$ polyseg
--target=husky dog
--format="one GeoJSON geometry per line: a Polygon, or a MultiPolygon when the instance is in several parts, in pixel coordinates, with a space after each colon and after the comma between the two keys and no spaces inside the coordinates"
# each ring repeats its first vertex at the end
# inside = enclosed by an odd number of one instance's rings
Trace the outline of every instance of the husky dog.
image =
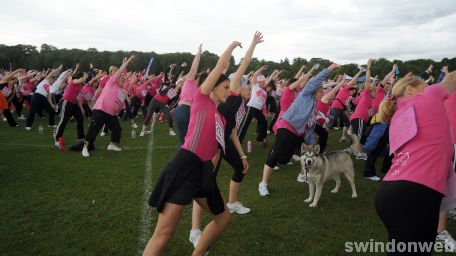
{"type": "Polygon", "coordinates": [[[350,183],[352,191],[352,198],[356,198],[357,194],[354,182],[355,173],[354,172],[354,168],[350,153],[349,151],[337,151],[320,154],[320,146],[318,145],[312,146],[303,144],[301,148],[302,153],[301,160],[302,170],[305,171],[309,185],[309,197],[304,201],[307,203],[311,203],[308,207],[316,207],[321,195],[324,182],[330,179],[334,179],[336,183],[335,188],[330,192],[337,193],[339,189],[341,181],[340,180],[340,174],[343,173],[350,183]]]}

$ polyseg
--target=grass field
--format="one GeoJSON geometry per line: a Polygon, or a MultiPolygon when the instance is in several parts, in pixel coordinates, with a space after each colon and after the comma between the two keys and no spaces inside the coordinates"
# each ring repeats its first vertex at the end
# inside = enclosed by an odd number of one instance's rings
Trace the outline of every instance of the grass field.
{"type": "MultiPolygon", "coordinates": [[[[61,152],[52,146],[52,128],[47,128],[47,120],[37,118],[32,131],[25,131],[23,121],[20,128],[9,128],[6,122],[0,121],[0,255],[139,255],[152,232],[156,222],[157,212],[148,207],[146,199],[152,187],[144,184],[154,184],[161,169],[174,153],[178,138],[168,136],[166,124],[157,126],[150,137],[132,139],[128,122],[123,121],[122,141],[123,151],[119,153],[106,151],[110,136],[97,138],[96,148],[88,159],[83,159],[80,152],[61,152]],[[45,134],[39,134],[37,127],[42,122],[45,134]],[[148,165],[151,171],[151,180],[146,180],[148,165]]],[[[361,179],[364,161],[355,160],[358,199],[352,199],[348,182],[343,178],[341,189],[337,194],[329,193],[335,183],[327,182],[317,208],[310,208],[304,201],[308,195],[308,186],[295,181],[300,168],[296,162],[293,166],[285,166],[274,172],[269,187],[272,195],[264,199],[258,195],[257,189],[267,151],[254,143],[254,151],[249,156],[250,170],[242,185],[239,200],[252,209],[251,215],[233,215],[233,223],[210,249],[210,255],[345,255],[345,241],[387,241],[386,231],[375,213],[373,199],[379,183],[361,179]]],[[[191,227],[191,207],[186,207],[183,218],[173,239],[164,255],[191,255],[193,247],[188,240],[188,234],[191,227]]],[[[226,199],[232,171],[224,162],[217,181],[226,199]]],[[[76,135],[75,123],[69,123],[64,134],[66,142],[73,142],[76,135]]],[[[343,148],[338,142],[338,131],[331,131],[328,150],[343,148]]],[[[456,234],[455,222],[449,220],[449,233],[456,234]]],[[[253,139],[253,127],[257,124],[253,122],[249,134],[253,139]]],[[[204,224],[210,219],[210,214],[205,214],[204,224]]],[[[269,134],[270,147],[274,138],[269,134]]]]}

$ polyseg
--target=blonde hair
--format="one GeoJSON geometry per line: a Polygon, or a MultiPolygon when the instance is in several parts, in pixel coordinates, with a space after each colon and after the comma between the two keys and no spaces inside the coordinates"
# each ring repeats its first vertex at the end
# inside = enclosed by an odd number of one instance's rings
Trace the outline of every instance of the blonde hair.
{"type": "Polygon", "coordinates": [[[383,100],[380,105],[378,113],[380,122],[385,123],[389,123],[391,120],[396,110],[396,106],[397,100],[404,95],[407,84],[413,87],[416,87],[424,83],[424,82],[421,78],[414,76],[411,77],[405,77],[401,79],[394,83],[392,87],[391,96],[383,100]]]}

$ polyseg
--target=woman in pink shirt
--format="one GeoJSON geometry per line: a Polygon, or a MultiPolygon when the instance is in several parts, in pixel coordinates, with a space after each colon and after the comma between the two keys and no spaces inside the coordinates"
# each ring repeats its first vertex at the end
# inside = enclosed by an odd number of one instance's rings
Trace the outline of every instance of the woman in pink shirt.
{"type": "Polygon", "coordinates": [[[123,85],[127,77],[124,72],[134,56],[129,57],[131,58],[125,58],[122,65],[107,82],[106,85],[102,91],[94,106],[92,116],[89,123],[89,127],[82,152],[83,157],[90,157],[89,150],[93,149],[93,144],[99,132],[105,123],[112,131],[111,138],[111,143],[109,144],[107,149],[111,151],[121,151],[121,148],[117,145],[120,143],[121,135],[121,127],[117,116],[122,109],[125,108],[125,93],[123,89],[123,85]]]}
{"type": "Polygon", "coordinates": [[[203,72],[197,73],[202,51],[202,45],[200,45],[192,63],[191,68],[189,72],[185,77],[185,81],[182,88],[178,105],[173,114],[173,118],[176,123],[179,139],[180,145],[183,145],[185,136],[187,133],[188,126],[190,119],[190,109],[192,102],[193,96],[199,87],[201,82],[207,77],[207,73],[203,72]]]}
{"type": "Polygon", "coordinates": [[[84,111],[82,112],[84,113],[86,118],[90,118],[92,114],[92,110],[91,105],[92,102],[95,98],[95,93],[99,85],[99,79],[104,75],[100,72],[94,77],[85,85],[83,87],[81,93],[81,97],[80,102],[82,107],[84,111]]]}
{"type": "Polygon", "coordinates": [[[374,113],[370,113],[372,108],[372,101],[375,97],[376,91],[375,83],[371,85],[370,67],[371,69],[372,59],[369,59],[367,64],[366,79],[364,87],[361,92],[357,106],[354,112],[350,117],[350,122],[352,131],[352,135],[357,136],[359,140],[363,143],[365,135],[366,128],[368,124],[369,118],[374,113]]]}
{"type": "Polygon", "coordinates": [[[390,152],[394,154],[393,163],[378,191],[375,200],[376,211],[388,231],[390,241],[394,239],[396,244],[400,242],[426,242],[431,243],[435,241],[440,207],[442,198],[446,193],[446,187],[448,174],[452,167],[451,162],[453,155],[453,146],[451,142],[450,122],[443,102],[451,95],[456,88],[456,72],[451,72],[440,85],[428,86],[423,80],[417,77],[408,77],[400,79],[392,88],[392,97],[382,103],[379,110],[380,120],[386,123],[391,122],[389,139],[390,145],[390,152]]]}
{"type": "Polygon", "coordinates": [[[82,85],[89,76],[85,73],[79,73],[73,74],[69,73],[71,74],[68,78],[68,85],[66,88],[62,98],[63,100],[61,111],[61,119],[57,126],[57,130],[55,138],[55,145],[61,148],[61,150],[65,150],[63,137],[62,137],[67,123],[71,117],[74,117],[77,123],[77,136],[78,140],[82,140],[84,138],[83,113],[84,111],[80,103],[81,97],[82,85]]]}
{"type": "Polygon", "coordinates": [[[216,103],[225,102],[229,94],[229,79],[222,72],[229,62],[232,52],[241,43],[233,42],[222,55],[218,61],[216,66],[194,95],[191,109],[190,122],[184,145],[178,151],[171,161],[165,166],[160,175],[149,200],[149,205],[157,208],[159,213],[155,230],[143,253],[143,256],[160,255],[172,237],[182,216],[185,205],[190,204],[194,198],[200,206],[214,214],[214,219],[206,226],[198,243],[192,255],[203,255],[208,248],[231,222],[231,217],[216,183],[211,160],[217,152],[219,145],[224,149],[224,118],[217,112],[216,103]]]}

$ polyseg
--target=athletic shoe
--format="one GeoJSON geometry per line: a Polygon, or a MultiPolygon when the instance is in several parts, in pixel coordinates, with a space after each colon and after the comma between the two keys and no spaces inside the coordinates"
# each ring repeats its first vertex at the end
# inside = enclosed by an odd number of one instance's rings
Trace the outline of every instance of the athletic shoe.
{"type": "Polygon", "coordinates": [[[270,195],[269,190],[268,192],[267,184],[263,182],[260,182],[259,185],[258,189],[260,196],[264,196],[262,197],[270,195]]]}
{"type": "Polygon", "coordinates": [[[280,169],[280,167],[278,166],[276,166],[272,169],[276,171],[280,169]]]}
{"type": "Polygon", "coordinates": [[[100,136],[105,136],[106,134],[106,133],[102,131],[100,134],[100,136]]]}
{"type": "Polygon", "coordinates": [[[347,141],[347,137],[341,137],[339,141],[339,142],[344,143],[347,141]]]}
{"type": "Polygon", "coordinates": [[[267,130],[267,134],[270,134],[272,132],[269,130],[267,130]]]}
{"type": "Polygon", "coordinates": [[[4,117],[3,120],[5,123],[7,121],[6,117],[4,117]]]}
{"type": "Polygon", "coordinates": [[[356,159],[359,160],[367,160],[367,154],[363,152],[360,153],[359,152],[356,156],[356,159]]]}
{"type": "Polygon", "coordinates": [[[189,240],[193,245],[195,249],[196,248],[199,240],[201,236],[202,232],[200,229],[193,229],[190,231],[189,240]]]}
{"type": "Polygon", "coordinates": [[[297,177],[297,182],[303,183],[307,183],[307,176],[304,174],[299,173],[297,177]]]}
{"type": "Polygon", "coordinates": [[[64,139],[65,138],[61,137],[58,139],[59,145],[59,149],[62,151],[68,151],[68,150],[64,145],[64,139]]]}
{"type": "Polygon", "coordinates": [[[175,132],[171,130],[170,132],[169,130],[169,135],[172,136],[176,136],[176,133],[175,132]]]}
{"type": "Polygon", "coordinates": [[[110,143],[107,148],[107,150],[111,151],[115,151],[118,152],[122,150],[121,148],[113,143],[110,143]]]}
{"type": "Polygon", "coordinates": [[[237,213],[242,215],[245,214],[250,213],[251,209],[244,206],[238,201],[234,202],[236,203],[227,203],[227,206],[231,214],[232,213],[237,213]]]}
{"type": "Polygon", "coordinates": [[[286,165],[290,166],[293,165],[293,161],[292,163],[291,161],[286,164],[286,165]]]}
{"type": "Polygon", "coordinates": [[[456,221],[456,209],[450,209],[448,212],[448,218],[453,219],[455,219],[456,221]]]}
{"type": "Polygon", "coordinates": [[[448,250],[452,252],[456,252],[456,242],[452,237],[450,233],[446,230],[442,230],[444,231],[440,232],[437,234],[435,242],[443,244],[445,249],[445,253],[448,250]]]}
{"type": "Polygon", "coordinates": [[[372,176],[370,177],[364,177],[365,179],[373,181],[379,181],[382,179],[376,176],[372,176]]]}
{"type": "Polygon", "coordinates": [[[90,155],[87,148],[85,146],[82,151],[82,156],[85,157],[89,157],[90,155]]]}
{"type": "Polygon", "coordinates": [[[144,137],[145,133],[144,131],[141,131],[139,136],[142,137],[144,137]]]}
{"type": "Polygon", "coordinates": [[[48,128],[57,128],[57,125],[48,125],[48,128]]]}
{"type": "Polygon", "coordinates": [[[292,157],[294,161],[300,161],[301,159],[301,157],[297,155],[293,155],[292,157]]]}
{"type": "Polygon", "coordinates": [[[136,125],[138,124],[134,123],[130,126],[135,129],[139,127],[136,125]]]}
{"type": "Polygon", "coordinates": [[[33,128],[29,127],[25,127],[25,130],[29,131],[30,130],[33,128]]]}
{"type": "Polygon", "coordinates": [[[17,118],[20,120],[24,120],[27,118],[23,115],[22,115],[17,118]]]}
{"type": "Polygon", "coordinates": [[[60,146],[59,142],[57,141],[55,141],[54,144],[55,147],[59,148],[60,146]]]}
{"type": "Polygon", "coordinates": [[[338,127],[333,127],[332,129],[337,130],[341,129],[338,127]]]}

